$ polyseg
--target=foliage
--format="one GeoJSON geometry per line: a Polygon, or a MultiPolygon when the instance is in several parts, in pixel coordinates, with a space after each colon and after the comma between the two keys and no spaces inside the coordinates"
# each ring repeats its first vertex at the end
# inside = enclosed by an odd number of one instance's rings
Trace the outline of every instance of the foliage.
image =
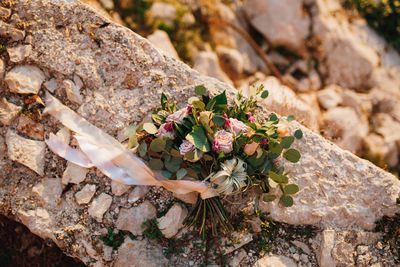
{"type": "Polygon", "coordinates": [[[156,219],[146,220],[142,225],[143,230],[144,229],[143,233],[142,233],[144,237],[146,237],[150,239],[155,239],[159,240],[164,238],[164,236],[161,231],[158,227],[158,224],[156,219]]]}
{"type": "MultiPolygon", "coordinates": [[[[171,101],[165,94],[161,94],[161,102],[159,107],[152,115],[153,123],[145,123],[139,126],[131,125],[126,128],[125,134],[129,140],[129,148],[137,147],[138,155],[148,162],[149,167],[168,179],[177,180],[189,178],[204,181],[220,196],[206,199],[200,199],[184,221],[190,226],[194,225],[198,227],[200,235],[204,238],[209,228],[213,236],[228,232],[233,229],[220,197],[241,193],[251,187],[255,187],[257,191],[264,194],[264,201],[276,201],[286,208],[293,205],[293,195],[299,191],[299,187],[294,184],[289,184],[288,174],[280,162],[285,159],[293,163],[300,161],[300,153],[295,149],[291,147],[295,140],[302,138],[303,133],[298,129],[292,137],[288,135],[289,131],[287,126],[279,121],[278,115],[272,114],[267,122],[262,125],[253,116],[258,100],[268,97],[268,91],[262,86],[250,88],[248,97],[239,91],[232,106],[229,102],[225,91],[213,97],[207,95],[207,90],[202,84],[194,88],[197,95],[189,98],[187,106],[178,110],[175,102],[171,101]],[[270,192],[270,188],[279,188],[280,194],[274,194],[270,192]]],[[[147,221],[146,230],[150,236],[157,235],[156,224],[147,221]]],[[[289,116],[288,121],[294,120],[294,116],[289,116]]]]}
{"type": "Polygon", "coordinates": [[[367,21],[369,25],[373,28],[380,34],[392,45],[400,52],[400,0],[384,0],[380,1],[372,0],[344,0],[345,7],[356,9],[367,21]]]}
{"type": "Polygon", "coordinates": [[[118,233],[114,233],[112,229],[110,228],[109,227],[107,234],[101,236],[100,239],[101,240],[103,241],[105,245],[112,247],[114,249],[116,249],[123,243],[124,239],[122,233],[121,234],[119,230],[118,233]]]}

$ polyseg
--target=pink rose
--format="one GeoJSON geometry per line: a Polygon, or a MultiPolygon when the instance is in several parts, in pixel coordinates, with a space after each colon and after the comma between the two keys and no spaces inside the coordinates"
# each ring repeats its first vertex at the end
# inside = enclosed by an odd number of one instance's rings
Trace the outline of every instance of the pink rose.
{"type": "Polygon", "coordinates": [[[254,117],[251,112],[249,112],[245,115],[247,115],[248,121],[252,123],[256,123],[256,121],[254,117]]]}
{"type": "Polygon", "coordinates": [[[241,121],[238,120],[233,118],[231,118],[229,119],[230,123],[230,129],[232,133],[239,134],[239,133],[243,134],[247,134],[249,132],[250,128],[241,121]]]}
{"type": "Polygon", "coordinates": [[[187,117],[189,113],[189,109],[187,107],[182,109],[181,109],[168,116],[166,120],[169,121],[175,122],[179,124],[181,124],[183,119],[187,117]]]}
{"type": "Polygon", "coordinates": [[[193,152],[195,150],[195,146],[190,142],[187,140],[183,140],[182,144],[180,145],[179,150],[181,155],[185,155],[188,152],[193,152]]]}
{"type": "Polygon", "coordinates": [[[155,135],[160,138],[167,138],[174,139],[175,137],[175,131],[172,122],[168,122],[163,124],[162,124],[155,135]]]}
{"type": "Polygon", "coordinates": [[[213,151],[226,153],[230,153],[233,149],[233,138],[232,133],[230,133],[224,130],[220,130],[214,135],[213,146],[212,145],[213,151]]]}

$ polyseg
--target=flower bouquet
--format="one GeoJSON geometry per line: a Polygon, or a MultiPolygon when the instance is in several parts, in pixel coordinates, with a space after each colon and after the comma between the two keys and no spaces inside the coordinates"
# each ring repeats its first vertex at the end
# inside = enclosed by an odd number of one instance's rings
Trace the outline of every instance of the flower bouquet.
{"type": "MultiPolygon", "coordinates": [[[[296,138],[302,138],[302,130],[297,130],[293,136],[289,136],[289,129],[285,124],[279,123],[278,117],[272,114],[267,122],[260,124],[253,115],[258,99],[268,97],[268,91],[261,86],[251,88],[248,96],[244,96],[240,91],[236,96],[234,104],[229,106],[225,92],[211,98],[204,86],[196,86],[195,91],[198,96],[189,98],[187,106],[177,111],[176,103],[172,102],[164,93],[161,97],[161,106],[151,115],[153,123],[144,123],[139,126],[133,124],[127,127],[125,133],[129,140],[128,147],[136,151],[137,155],[147,162],[154,174],[161,180],[184,180],[201,181],[206,184],[213,193],[199,199],[185,220],[186,225],[198,227],[201,236],[205,237],[207,229],[211,229],[213,236],[217,236],[219,231],[226,232],[233,229],[221,199],[230,195],[239,194],[251,187],[257,187],[259,192],[267,193],[263,196],[263,201],[273,201],[278,197],[270,192],[270,188],[279,188],[281,192],[279,203],[286,207],[293,206],[293,199],[291,195],[297,193],[299,189],[297,185],[288,183],[289,179],[281,163],[282,157],[294,163],[300,159],[300,154],[297,150],[289,148],[296,138]]],[[[287,121],[293,120],[293,116],[288,116],[287,121]]]]}

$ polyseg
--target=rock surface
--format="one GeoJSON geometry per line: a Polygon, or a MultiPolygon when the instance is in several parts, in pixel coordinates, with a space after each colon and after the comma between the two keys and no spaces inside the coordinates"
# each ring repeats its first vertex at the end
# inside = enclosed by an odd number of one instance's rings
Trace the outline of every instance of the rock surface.
{"type": "Polygon", "coordinates": [[[96,185],[92,184],[86,184],[80,191],[75,194],[75,198],[78,204],[80,205],[89,203],[96,191],[96,185]]]}
{"type": "Polygon", "coordinates": [[[210,51],[202,51],[204,52],[200,52],[195,56],[194,61],[194,69],[201,73],[202,74],[215,78],[223,82],[232,83],[232,82],[229,78],[222,70],[219,64],[219,62],[216,54],[210,51]]]}
{"type": "Polygon", "coordinates": [[[112,193],[117,196],[120,196],[126,193],[131,187],[130,185],[126,185],[115,181],[112,181],[111,184],[112,193]]]}
{"type": "Polygon", "coordinates": [[[153,34],[149,35],[147,38],[151,43],[168,55],[174,58],[179,60],[179,57],[168,35],[165,31],[160,30],[156,30],[153,34]]]}
{"type": "Polygon", "coordinates": [[[103,214],[108,210],[112,202],[112,197],[109,195],[105,193],[101,193],[99,196],[92,201],[88,210],[89,215],[95,219],[99,222],[102,222],[103,218],[103,214]]]}
{"type": "Polygon", "coordinates": [[[6,100],[6,98],[2,98],[0,102],[0,121],[3,125],[7,126],[11,124],[12,120],[14,120],[17,116],[21,109],[22,108],[18,106],[11,103],[6,100]]]}
{"type": "Polygon", "coordinates": [[[84,181],[85,180],[88,169],[77,165],[70,162],[67,163],[67,167],[65,170],[63,174],[62,181],[63,184],[66,185],[69,183],[78,184],[84,181]]]}
{"type": "Polygon", "coordinates": [[[43,124],[34,122],[34,121],[30,119],[25,116],[21,115],[18,122],[17,129],[20,134],[30,137],[37,140],[43,140],[44,138],[44,128],[43,124]]]}
{"type": "Polygon", "coordinates": [[[130,232],[135,235],[141,235],[144,230],[142,227],[143,223],[148,220],[156,218],[156,210],[154,206],[146,199],[144,202],[136,207],[130,208],[131,209],[121,208],[118,218],[116,222],[116,227],[121,230],[126,230],[130,232]]]}
{"type": "Polygon", "coordinates": [[[257,261],[254,265],[254,267],[297,267],[297,264],[290,258],[283,256],[265,256],[257,261]]]}
{"type": "Polygon", "coordinates": [[[38,196],[40,200],[46,204],[51,205],[56,205],[60,198],[62,192],[62,188],[61,183],[58,178],[45,178],[40,183],[36,185],[32,188],[32,192],[38,196]]]}
{"type": "Polygon", "coordinates": [[[176,203],[171,207],[165,215],[157,219],[159,228],[166,238],[170,238],[176,235],[178,232],[183,226],[183,222],[186,217],[188,213],[188,212],[186,208],[181,206],[180,204],[176,203]]]}
{"type": "Polygon", "coordinates": [[[45,79],[44,73],[41,69],[36,66],[26,65],[21,65],[15,67],[8,72],[7,73],[4,79],[8,86],[11,92],[22,94],[37,94],[40,89],[41,85],[45,79]]]}

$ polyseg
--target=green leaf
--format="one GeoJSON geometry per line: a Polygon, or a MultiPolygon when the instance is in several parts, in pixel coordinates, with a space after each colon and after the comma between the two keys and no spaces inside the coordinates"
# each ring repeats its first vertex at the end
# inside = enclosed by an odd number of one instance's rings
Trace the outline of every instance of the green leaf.
{"type": "Polygon", "coordinates": [[[293,198],[290,196],[283,195],[282,197],[281,195],[280,202],[281,204],[286,207],[290,207],[293,206],[293,198]]]}
{"type": "Polygon", "coordinates": [[[295,149],[290,149],[285,152],[284,151],[283,157],[290,161],[290,162],[294,163],[298,162],[301,156],[299,152],[295,149]]]}
{"type": "Polygon", "coordinates": [[[272,171],[269,171],[268,174],[269,178],[271,178],[274,182],[279,183],[284,183],[285,181],[284,177],[283,176],[276,173],[272,171]]]}
{"type": "Polygon", "coordinates": [[[175,149],[171,149],[170,153],[171,153],[172,156],[178,158],[182,158],[182,156],[179,151],[175,149]]]}
{"type": "Polygon", "coordinates": [[[214,97],[214,101],[215,100],[217,105],[225,105],[229,102],[227,102],[226,92],[224,90],[224,92],[214,97]]]}
{"type": "Polygon", "coordinates": [[[132,134],[129,138],[128,144],[128,148],[131,149],[137,146],[138,144],[137,138],[136,134],[132,134]]]}
{"type": "Polygon", "coordinates": [[[264,195],[263,197],[263,201],[267,202],[271,202],[275,200],[276,198],[276,196],[274,195],[264,195]]]}
{"type": "Polygon", "coordinates": [[[161,98],[161,103],[162,109],[166,110],[165,109],[168,101],[168,99],[164,93],[162,93],[161,98]]]}
{"type": "Polygon", "coordinates": [[[294,115],[290,115],[287,117],[287,121],[290,122],[294,120],[295,119],[294,115]]]}
{"type": "Polygon", "coordinates": [[[210,111],[213,110],[216,103],[215,97],[214,99],[213,99],[207,104],[206,109],[206,110],[210,111]]]}
{"type": "Polygon", "coordinates": [[[299,187],[295,184],[290,184],[286,186],[285,185],[284,192],[286,194],[295,194],[299,191],[299,187]]]}
{"type": "Polygon", "coordinates": [[[149,163],[148,163],[150,168],[154,170],[161,170],[164,166],[163,161],[159,159],[155,158],[151,158],[153,159],[150,159],[149,163]]]}
{"type": "Polygon", "coordinates": [[[201,110],[205,110],[205,104],[201,101],[193,101],[192,104],[195,108],[201,110]]]}
{"type": "Polygon", "coordinates": [[[264,99],[268,97],[269,93],[269,91],[268,90],[264,90],[261,95],[261,99],[262,97],[264,99]]]}
{"type": "Polygon", "coordinates": [[[203,129],[200,125],[195,125],[192,130],[186,137],[186,139],[192,143],[196,148],[204,152],[209,152],[211,148],[206,135],[203,129]]]}
{"type": "Polygon", "coordinates": [[[188,160],[194,160],[195,154],[193,151],[190,151],[184,154],[186,155],[184,157],[188,160]]]}
{"type": "Polygon", "coordinates": [[[164,161],[164,162],[166,169],[172,173],[176,173],[180,168],[180,165],[182,161],[181,159],[172,157],[169,161],[164,161]]]}
{"type": "Polygon", "coordinates": [[[283,137],[281,143],[280,143],[283,148],[287,149],[291,146],[295,139],[293,136],[285,136],[287,137],[283,137]]]}
{"type": "Polygon", "coordinates": [[[138,148],[138,152],[140,157],[144,157],[146,155],[147,151],[147,144],[144,142],[140,144],[138,148]]]}
{"type": "Polygon", "coordinates": [[[270,115],[270,121],[277,121],[278,119],[277,115],[273,113],[270,115]]]}
{"type": "Polygon", "coordinates": [[[137,127],[135,124],[131,124],[125,128],[124,133],[125,137],[128,138],[132,135],[136,133],[137,127]]]}
{"type": "Polygon", "coordinates": [[[212,118],[212,122],[217,126],[223,126],[225,123],[225,118],[224,118],[221,116],[215,116],[212,118]]]}
{"type": "Polygon", "coordinates": [[[170,179],[172,177],[172,173],[168,172],[170,171],[163,170],[161,173],[165,178],[170,179]]]}
{"type": "Polygon", "coordinates": [[[269,147],[269,151],[274,154],[276,155],[280,155],[283,149],[281,145],[282,144],[276,143],[270,143],[269,147]]]}
{"type": "Polygon", "coordinates": [[[143,128],[147,133],[152,134],[156,134],[157,132],[157,127],[152,123],[144,123],[143,126],[143,128]]]}
{"type": "Polygon", "coordinates": [[[205,94],[207,89],[202,85],[198,85],[200,86],[196,86],[195,89],[195,93],[199,95],[203,95],[205,94]]]}
{"type": "Polygon", "coordinates": [[[177,180],[181,180],[187,173],[186,169],[182,168],[178,170],[176,174],[177,180]]]}
{"type": "Polygon", "coordinates": [[[299,129],[295,131],[294,135],[297,139],[301,139],[303,136],[303,132],[299,129]]]}
{"type": "Polygon", "coordinates": [[[164,140],[160,138],[157,138],[153,140],[150,145],[150,150],[154,151],[155,152],[162,152],[165,148],[166,144],[165,140],[164,140]]]}
{"type": "Polygon", "coordinates": [[[165,117],[162,116],[156,113],[153,113],[151,116],[153,121],[156,123],[161,125],[162,124],[165,122],[165,117]]]}

